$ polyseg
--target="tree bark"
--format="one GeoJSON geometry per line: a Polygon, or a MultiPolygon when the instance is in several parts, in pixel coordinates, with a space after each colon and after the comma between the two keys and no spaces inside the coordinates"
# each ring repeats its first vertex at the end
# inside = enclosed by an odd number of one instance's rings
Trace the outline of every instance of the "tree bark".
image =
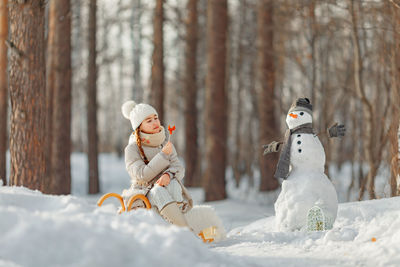
{"type": "Polygon", "coordinates": [[[71,190],[70,156],[71,150],[71,90],[72,86],[71,75],[71,23],[70,0],[51,0],[50,4],[49,17],[48,51],[47,58],[47,105],[48,109],[47,132],[47,144],[49,147],[47,155],[48,167],[46,178],[47,182],[44,185],[43,192],[55,194],[70,194],[71,190]]]}
{"type": "Polygon", "coordinates": [[[163,60],[164,56],[164,52],[163,29],[164,16],[163,5],[163,0],[156,0],[156,7],[154,17],[154,47],[152,59],[151,81],[151,85],[150,102],[158,112],[159,118],[162,123],[164,122],[164,72],[164,64],[163,60]]]}
{"type": "Polygon", "coordinates": [[[258,31],[257,42],[257,81],[256,89],[258,93],[260,122],[259,133],[260,146],[259,155],[261,179],[260,191],[269,191],[277,189],[279,186],[277,179],[273,176],[278,157],[276,153],[273,155],[268,156],[268,159],[262,156],[262,151],[261,146],[270,142],[276,138],[279,131],[276,124],[274,102],[275,71],[274,60],[274,49],[273,42],[274,38],[273,7],[273,0],[260,0],[258,8],[257,33],[258,31]]]}
{"type": "Polygon", "coordinates": [[[317,76],[316,57],[316,43],[318,34],[317,31],[317,24],[316,20],[315,11],[316,5],[315,0],[311,0],[308,6],[309,12],[309,26],[311,34],[309,43],[311,52],[311,86],[311,102],[313,105],[314,110],[316,110],[317,105],[316,84],[317,79],[316,74],[317,76]]]}
{"type": "Polygon", "coordinates": [[[89,27],[88,42],[89,46],[88,67],[88,77],[87,100],[87,119],[88,141],[88,160],[89,182],[89,194],[97,194],[100,190],[98,168],[98,145],[97,122],[97,71],[96,58],[97,54],[96,49],[96,24],[97,0],[90,0],[89,9],[89,27]]]}
{"type": "Polygon", "coordinates": [[[359,200],[362,200],[364,192],[365,186],[367,184],[370,199],[376,198],[375,195],[374,185],[375,177],[377,170],[376,161],[373,157],[374,141],[374,137],[373,132],[375,129],[375,124],[373,116],[373,107],[370,101],[368,100],[363,83],[363,61],[361,55],[360,42],[358,32],[358,21],[357,12],[354,6],[354,0],[350,0],[349,4],[352,24],[352,31],[351,33],[353,45],[354,65],[354,81],[356,92],[361,101],[363,105],[365,110],[364,115],[364,119],[366,122],[365,136],[366,138],[366,145],[365,152],[367,161],[369,165],[370,169],[367,175],[367,179],[361,186],[359,194],[359,200]]]}
{"type": "Polygon", "coordinates": [[[46,118],[46,151],[45,155],[46,165],[46,175],[42,181],[41,190],[48,193],[50,192],[50,186],[52,178],[52,169],[51,164],[52,160],[53,134],[53,111],[54,87],[55,65],[56,57],[52,55],[56,49],[55,45],[56,41],[55,39],[56,33],[56,25],[57,25],[55,17],[55,5],[50,2],[50,7],[45,11],[48,15],[47,22],[45,18],[46,25],[44,26],[48,28],[47,43],[47,48],[46,46],[47,53],[45,58],[46,62],[46,107],[47,111],[46,118]]]}
{"type": "Polygon", "coordinates": [[[206,168],[203,179],[205,192],[205,197],[206,201],[220,200],[226,198],[225,181],[225,175],[227,152],[227,96],[225,87],[226,71],[226,44],[228,20],[227,15],[227,0],[215,0],[213,1],[208,1],[207,12],[207,36],[208,40],[207,53],[207,60],[206,97],[206,104],[205,109],[206,115],[206,127],[205,131],[206,139],[206,168]]]}
{"type": "Polygon", "coordinates": [[[143,100],[143,92],[142,81],[141,76],[142,76],[141,72],[142,42],[142,35],[140,21],[142,13],[142,7],[141,0],[132,0],[132,5],[131,34],[133,46],[133,93],[133,98],[137,103],[141,103],[143,100]]]}
{"type": "MultiPolygon", "coordinates": [[[[114,94],[116,105],[112,105],[111,110],[112,108],[111,114],[115,114],[114,118],[120,114],[120,110],[113,107],[123,104],[124,98],[124,83],[125,85],[124,79],[125,77],[124,72],[124,62],[125,58],[123,45],[124,41],[123,20],[118,20],[119,40],[118,48],[119,52],[118,59],[118,87],[114,89],[116,89],[116,93],[114,94]]],[[[125,144],[123,138],[125,136],[122,132],[126,133],[127,135],[131,132],[130,130],[126,131],[122,131],[125,122],[121,120],[114,120],[115,126],[117,129],[121,129],[121,131],[115,131],[111,130],[111,135],[113,139],[112,145],[113,147],[113,151],[116,151],[118,156],[123,157],[124,147],[125,144]]],[[[122,13],[124,8],[123,5],[123,1],[119,0],[118,7],[119,13],[122,13]]]]}
{"type": "Polygon", "coordinates": [[[199,177],[195,176],[197,173],[198,163],[198,148],[197,109],[197,80],[196,82],[197,62],[196,58],[197,52],[197,31],[198,25],[197,6],[198,0],[189,0],[187,4],[188,18],[186,24],[186,30],[187,34],[186,41],[186,58],[185,56],[186,64],[185,95],[185,137],[186,141],[185,154],[185,160],[186,168],[185,183],[188,187],[199,186],[201,185],[199,177]]]}
{"type": "Polygon", "coordinates": [[[236,148],[233,152],[232,159],[232,166],[234,178],[236,183],[236,187],[239,187],[240,181],[242,176],[245,172],[246,164],[250,159],[242,155],[249,151],[249,149],[244,149],[245,147],[243,137],[243,127],[239,127],[243,124],[243,107],[242,92],[244,89],[244,63],[243,65],[245,51],[244,50],[244,43],[243,41],[246,28],[246,7],[248,4],[245,0],[240,2],[238,15],[239,19],[239,23],[237,37],[238,38],[234,40],[237,44],[237,48],[236,57],[232,60],[236,63],[234,63],[234,70],[236,89],[235,95],[237,100],[236,110],[237,116],[235,119],[234,142],[236,148]]]}
{"type": "Polygon", "coordinates": [[[7,185],[6,172],[6,162],[7,140],[7,120],[8,116],[7,112],[8,108],[8,92],[7,69],[7,65],[8,65],[6,40],[8,39],[8,13],[7,6],[8,0],[0,0],[0,179],[3,185],[7,185]]]}
{"type": "Polygon", "coordinates": [[[24,4],[20,4],[14,1],[9,3],[10,41],[11,50],[9,84],[12,113],[11,117],[10,146],[11,161],[10,176],[10,185],[21,185],[33,189],[40,189],[41,183],[46,171],[45,158],[45,125],[46,111],[45,70],[44,49],[45,45],[44,40],[44,1],[34,0],[27,0],[24,4]]]}
{"type": "Polygon", "coordinates": [[[392,47],[391,67],[392,71],[391,104],[391,124],[389,136],[390,136],[390,154],[391,176],[390,180],[391,194],[392,197],[397,196],[400,192],[398,192],[398,181],[400,173],[399,137],[398,133],[400,125],[400,112],[399,108],[400,98],[400,89],[398,77],[400,73],[400,65],[399,67],[400,53],[399,55],[400,41],[398,35],[400,28],[400,17],[398,16],[400,12],[396,7],[393,11],[394,39],[394,44],[392,47]]]}

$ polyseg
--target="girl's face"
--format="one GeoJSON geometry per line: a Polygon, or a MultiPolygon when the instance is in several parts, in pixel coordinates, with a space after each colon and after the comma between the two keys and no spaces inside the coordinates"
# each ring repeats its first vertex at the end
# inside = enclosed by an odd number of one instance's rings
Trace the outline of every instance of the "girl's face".
{"type": "Polygon", "coordinates": [[[148,116],[141,124],[139,127],[139,130],[143,132],[148,134],[152,134],[157,133],[161,131],[160,122],[157,115],[155,114],[148,116]]]}

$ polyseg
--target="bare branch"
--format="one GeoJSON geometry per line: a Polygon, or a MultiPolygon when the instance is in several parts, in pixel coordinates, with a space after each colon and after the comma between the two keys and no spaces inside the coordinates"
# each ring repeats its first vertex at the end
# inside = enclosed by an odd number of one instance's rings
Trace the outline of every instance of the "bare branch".
{"type": "Polygon", "coordinates": [[[391,2],[395,7],[400,9],[400,3],[396,3],[395,0],[389,0],[389,2],[391,2]]]}

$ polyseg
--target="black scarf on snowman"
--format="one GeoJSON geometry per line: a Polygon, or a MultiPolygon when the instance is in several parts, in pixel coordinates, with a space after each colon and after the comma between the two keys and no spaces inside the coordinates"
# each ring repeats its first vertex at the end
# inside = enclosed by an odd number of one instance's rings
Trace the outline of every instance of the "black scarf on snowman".
{"type": "Polygon", "coordinates": [[[300,133],[314,134],[314,131],[311,123],[307,123],[298,126],[292,129],[288,129],[285,134],[285,138],[277,166],[276,171],[274,175],[277,178],[281,178],[285,179],[287,178],[289,174],[290,160],[290,155],[291,145],[292,141],[291,138],[293,134],[302,134],[300,133]]]}

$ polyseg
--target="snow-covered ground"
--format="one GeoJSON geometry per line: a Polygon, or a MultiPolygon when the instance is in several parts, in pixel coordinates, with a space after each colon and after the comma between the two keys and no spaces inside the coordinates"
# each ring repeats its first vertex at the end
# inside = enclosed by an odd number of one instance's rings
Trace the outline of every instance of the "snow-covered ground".
{"type": "MultiPolygon", "coordinates": [[[[337,219],[332,230],[323,232],[278,232],[275,228],[273,202],[266,200],[264,204],[255,201],[251,202],[232,197],[226,200],[208,203],[213,206],[221,217],[228,232],[227,240],[214,244],[204,244],[188,230],[169,225],[153,212],[142,210],[117,215],[118,201],[108,199],[102,207],[97,207],[96,202],[100,195],[88,197],[85,193],[87,188],[85,160],[84,155],[76,154],[72,159],[73,187],[73,195],[65,196],[50,196],[20,187],[0,187],[0,266],[400,266],[400,198],[393,198],[340,204],[337,219]]],[[[123,161],[111,155],[105,155],[100,158],[101,174],[101,184],[103,192],[119,192],[129,185],[129,179],[123,167],[123,161]]],[[[203,201],[203,191],[194,188],[191,192],[197,204],[203,201]]]]}

